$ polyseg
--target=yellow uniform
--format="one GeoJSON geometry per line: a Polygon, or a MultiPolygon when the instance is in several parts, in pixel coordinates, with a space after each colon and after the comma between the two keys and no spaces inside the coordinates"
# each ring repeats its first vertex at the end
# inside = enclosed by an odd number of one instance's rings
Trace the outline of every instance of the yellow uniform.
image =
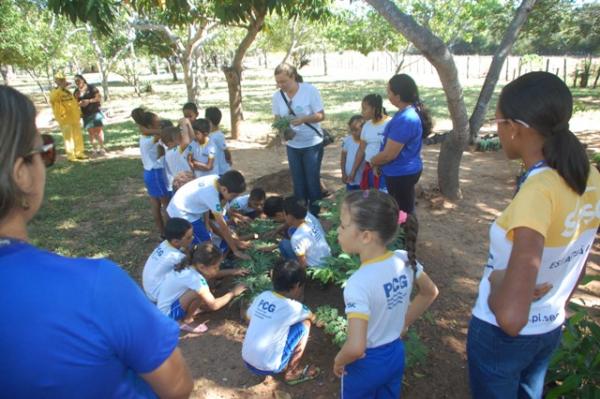
{"type": "Polygon", "coordinates": [[[74,96],[67,89],[58,87],[50,91],[50,102],[54,116],[60,127],[63,136],[66,154],[68,159],[71,160],[84,157],[84,149],[83,138],[80,123],[81,111],[78,103],[74,96]]]}

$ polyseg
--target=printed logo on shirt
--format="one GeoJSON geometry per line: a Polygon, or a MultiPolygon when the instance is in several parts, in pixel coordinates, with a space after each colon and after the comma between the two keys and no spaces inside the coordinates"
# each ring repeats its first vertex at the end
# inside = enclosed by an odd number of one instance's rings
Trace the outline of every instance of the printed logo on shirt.
{"type": "Polygon", "coordinates": [[[486,266],[484,267],[487,268],[494,269],[493,263],[494,257],[490,252],[488,258],[486,266]]]}
{"type": "Polygon", "coordinates": [[[579,248],[574,250],[565,257],[561,259],[555,261],[550,264],[549,269],[555,269],[567,265],[576,259],[580,256],[587,254],[590,249],[591,245],[588,244],[579,248]]]}
{"type": "Polygon", "coordinates": [[[274,313],[276,309],[276,305],[267,301],[263,299],[261,299],[257,306],[255,313],[255,317],[256,316],[261,319],[271,319],[272,317],[272,313],[274,313]]]}
{"type": "Polygon", "coordinates": [[[385,283],[383,286],[384,291],[387,301],[387,309],[391,309],[399,304],[403,303],[405,298],[409,294],[405,291],[408,286],[408,278],[404,275],[393,278],[391,282],[385,283]]]}
{"type": "Polygon", "coordinates": [[[222,207],[220,203],[216,205],[216,209],[219,213],[220,212],[222,211],[222,207]]]}
{"type": "Polygon", "coordinates": [[[581,224],[587,225],[595,221],[595,219],[600,219],[600,200],[595,205],[588,203],[578,204],[574,211],[568,214],[564,222],[565,230],[561,234],[563,237],[568,238],[573,236],[577,230],[578,226],[581,224]]]}
{"type": "Polygon", "coordinates": [[[354,302],[351,302],[347,303],[346,307],[349,309],[351,309],[356,308],[356,304],[354,302]]]}

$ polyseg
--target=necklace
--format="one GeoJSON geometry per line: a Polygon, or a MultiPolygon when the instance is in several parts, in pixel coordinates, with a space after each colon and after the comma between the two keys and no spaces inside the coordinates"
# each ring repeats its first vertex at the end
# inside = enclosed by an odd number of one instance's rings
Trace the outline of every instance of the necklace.
{"type": "Polygon", "coordinates": [[[518,178],[516,191],[515,194],[519,191],[522,185],[526,180],[528,177],[534,170],[547,166],[547,162],[544,160],[540,160],[533,165],[524,173],[518,178]]]}

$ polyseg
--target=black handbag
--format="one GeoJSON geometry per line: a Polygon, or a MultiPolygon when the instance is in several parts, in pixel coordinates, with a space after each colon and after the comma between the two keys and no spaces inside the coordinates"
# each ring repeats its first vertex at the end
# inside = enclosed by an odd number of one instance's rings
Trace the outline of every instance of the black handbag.
{"type": "MultiPolygon", "coordinates": [[[[322,134],[316,127],[309,123],[303,123],[314,131],[318,136],[323,138],[323,146],[327,146],[331,144],[335,141],[335,137],[326,129],[322,127],[322,134]]],[[[291,115],[296,116],[296,115],[282,90],[279,91],[291,115]]],[[[286,140],[292,140],[288,139],[286,136],[286,140]]]]}

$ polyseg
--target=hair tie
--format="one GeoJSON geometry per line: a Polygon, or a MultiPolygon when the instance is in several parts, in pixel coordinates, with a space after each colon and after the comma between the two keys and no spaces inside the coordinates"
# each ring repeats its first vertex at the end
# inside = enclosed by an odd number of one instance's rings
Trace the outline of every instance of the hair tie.
{"type": "Polygon", "coordinates": [[[399,211],[398,219],[397,224],[400,225],[405,223],[407,219],[408,215],[407,213],[403,211],[399,211]]]}

